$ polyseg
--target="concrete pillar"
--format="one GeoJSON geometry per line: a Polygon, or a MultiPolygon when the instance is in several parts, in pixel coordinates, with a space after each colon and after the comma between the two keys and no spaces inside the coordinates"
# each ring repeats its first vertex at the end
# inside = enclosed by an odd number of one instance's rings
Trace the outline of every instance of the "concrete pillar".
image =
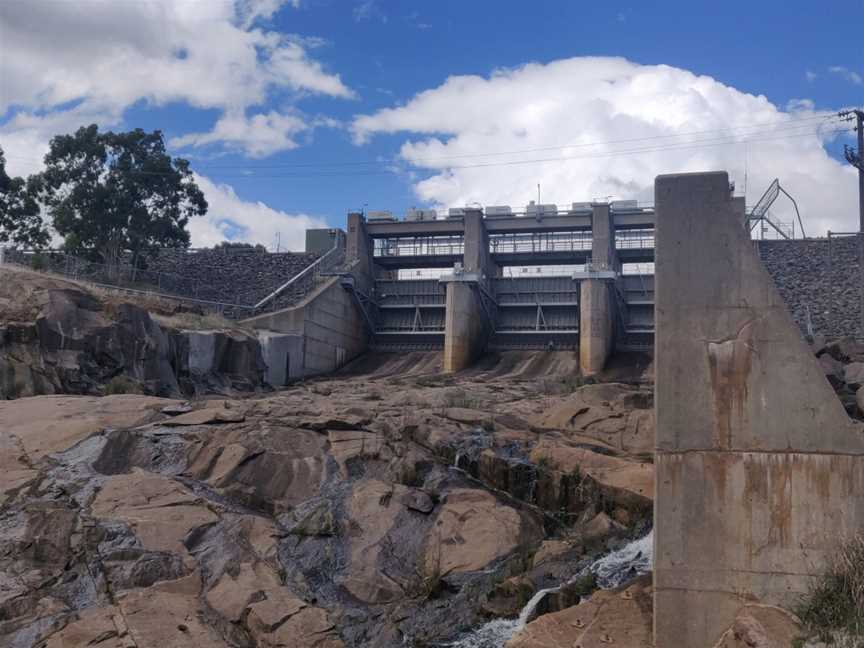
{"type": "Polygon", "coordinates": [[[838,541],[864,529],[864,443],[861,425],[850,420],[757,255],[741,220],[740,207],[732,200],[726,172],[660,176],[655,183],[656,224],[655,389],[656,414],[654,576],[654,624],[656,648],[712,646],[746,603],[790,606],[824,568],[838,541]]]}
{"type": "Polygon", "coordinates": [[[350,212],[347,218],[346,262],[358,261],[352,272],[356,279],[362,286],[364,290],[368,290],[374,280],[375,274],[373,251],[373,243],[367,232],[365,219],[360,212],[350,212]]]}
{"type": "Polygon", "coordinates": [[[464,234],[463,275],[446,282],[446,303],[443,369],[447,373],[459,371],[468,367],[482,354],[488,341],[489,328],[481,305],[478,284],[484,284],[486,278],[496,272],[489,251],[489,242],[482,211],[478,209],[466,209],[464,216],[464,234]]]}
{"type": "Polygon", "coordinates": [[[613,338],[612,305],[610,301],[610,285],[608,281],[597,279],[584,279],[580,286],[580,304],[579,341],[580,369],[583,376],[595,375],[602,370],[611,351],[613,338]]]}
{"type": "Polygon", "coordinates": [[[468,272],[478,272],[487,277],[495,274],[489,250],[489,242],[482,211],[478,209],[466,209],[463,219],[464,227],[464,239],[463,268],[468,272]]]}
{"type": "Polygon", "coordinates": [[[482,353],[486,346],[488,330],[476,290],[470,283],[461,281],[449,281],[446,286],[446,305],[443,368],[444,373],[460,371],[470,366],[482,353]]]}
{"type": "MultiPolygon", "coordinates": [[[[583,279],[580,288],[580,369],[583,376],[590,376],[598,373],[602,370],[613,347],[614,335],[614,287],[610,280],[592,279],[583,279]]],[[[605,270],[620,271],[620,264],[615,247],[614,226],[608,204],[594,204],[592,216],[592,257],[591,262],[594,270],[605,270]]]]}

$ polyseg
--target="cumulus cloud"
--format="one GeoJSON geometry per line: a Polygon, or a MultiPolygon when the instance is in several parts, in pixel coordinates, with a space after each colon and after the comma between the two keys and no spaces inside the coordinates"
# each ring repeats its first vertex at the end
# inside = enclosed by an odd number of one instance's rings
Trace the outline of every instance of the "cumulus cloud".
{"type": "Polygon", "coordinates": [[[231,186],[215,182],[205,176],[196,175],[196,181],[204,193],[209,205],[208,213],[203,217],[190,219],[189,227],[193,247],[208,247],[225,240],[231,240],[265,245],[271,250],[275,249],[275,242],[278,233],[281,250],[303,250],[305,245],[305,230],[309,228],[324,228],[328,226],[323,219],[305,214],[290,214],[273,208],[260,201],[246,201],[240,198],[231,186]]]}
{"type": "MultiPolygon", "coordinates": [[[[798,100],[783,110],[764,97],[746,94],[709,77],[665,65],[639,65],[620,58],[580,57],[498,71],[489,76],[452,76],[439,86],[420,93],[405,104],[355,118],[351,126],[355,143],[362,144],[379,133],[414,133],[401,147],[400,159],[426,176],[413,185],[418,199],[441,207],[473,203],[523,205],[536,196],[537,183],[541,183],[543,201],[564,204],[607,197],[653,201],[653,182],[656,174],[727,169],[741,193],[746,183],[748,203],[753,203],[776,176],[798,201],[810,234],[849,229],[855,223],[857,202],[854,170],[827,155],[825,144],[835,136],[836,123],[806,100],[798,100]]],[[[792,213],[778,201],[775,214],[783,220],[791,220],[792,213]]]]}
{"type": "Polygon", "coordinates": [[[171,139],[170,144],[179,148],[190,146],[198,147],[216,143],[224,144],[242,150],[250,157],[257,158],[264,157],[278,151],[292,149],[298,146],[294,136],[310,130],[312,126],[300,116],[296,114],[283,114],[273,111],[248,117],[241,112],[236,111],[227,114],[218,120],[211,132],[201,133],[192,133],[171,139]]]}
{"type": "Polygon", "coordinates": [[[829,72],[839,76],[845,80],[856,85],[861,85],[864,81],[861,75],[853,70],[843,66],[833,66],[829,68],[829,72]]]}
{"type": "MultiPolygon", "coordinates": [[[[22,110],[60,114],[76,108],[92,113],[100,111],[108,118],[141,100],[157,105],[181,101],[195,107],[223,109],[227,122],[237,122],[236,115],[268,101],[274,92],[297,96],[309,93],[345,99],[355,96],[337,74],[330,73],[308,53],[318,42],[267,30],[262,26],[287,0],[150,0],[146,2],[115,2],[111,0],[89,0],[85,11],[77,3],[37,1],[0,3],[0,35],[3,41],[3,55],[0,59],[0,116],[22,110]]],[[[280,139],[289,148],[296,125],[289,119],[289,132],[280,139]]],[[[207,139],[208,143],[227,130],[223,122],[207,139]]],[[[260,130],[251,126],[245,130],[253,139],[260,130]]],[[[279,121],[271,117],[271,128],[279,121]]],[[[227,129],[236,135],[241,129],[227,129]]]]}

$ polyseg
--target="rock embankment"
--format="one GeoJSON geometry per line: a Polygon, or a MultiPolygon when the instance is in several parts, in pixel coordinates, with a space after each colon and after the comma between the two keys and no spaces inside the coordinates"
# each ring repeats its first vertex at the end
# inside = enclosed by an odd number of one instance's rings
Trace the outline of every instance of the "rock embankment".
{"type": "MultiPolygon", "coordinates": [[[[650,386],[618,384],[586,386],[571,393],[548,393],[533,379],[517,380],[519,359],[501,358],[514,371],[463,376],[343,376],[306,383],[256,399],[183,402],[144,396],[43,396],[0,403],[0,634],[0,645],[23,646],[287,646],[307,648],[422,646],[451,641],[496,617],[515,618],[536,591],[566,582],[598,556],[646,532],[653,485],[645,479],[650,462],[640,435],[649,434],[641,415],[651,410],[650,386]]],[[[572,609],[595,584],[588,582],[547,595],[535,610],[537,624],[560,610],[572,609]]]]}
{"type": "Polygon", "coordinates": [[[814,334],[832,338],[853,335],[862,335],[862,305],[860,257],[863,240],[857,236],[835,237],[829,238],[754,242],[765,266],[777,285],[782,297],[802,331],[807,335],[810,329],[814,334]]]}
{"type": "MultiPolygon", "coordinates": [[[[4,269],[0,271],[0,399],[46,394],[94,394],[133,392],[162,396],[172,396],[257,390],[263,388],[265,368],[258,339],[251,333],[227,327],[202,331],[191,331],[158,322],[147,310],[127,301],[85,288],[80,285],[29,272],[4,269]]],[[[207,322],[196,316],[189,315],[190,320],[207,322]]]]}

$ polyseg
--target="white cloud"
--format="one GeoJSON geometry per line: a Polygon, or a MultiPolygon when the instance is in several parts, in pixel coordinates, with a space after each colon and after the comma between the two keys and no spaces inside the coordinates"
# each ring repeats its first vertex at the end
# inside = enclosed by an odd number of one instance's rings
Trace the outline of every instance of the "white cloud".
{"type": "MultiPolygon", "coordinates": [[[[496,71],[489,77],[455,75],[436,88],[419,93],[406,104],[357,117],[351,126],[356,143],[366,142],[377,133],[415,133],[421,136],[405,141],[399,153],[405,162],[428,173],[413,186],[419,200],[436,205],[507,204],[520,208],[536,195],[536,185],[540,182],[544,201],[562,203],[590,200],[610,195],[623,199],[653,200],[653,178],[664,173],[726,169],[742,191],[747,167],[748,203],[754,203],[775,176],[798,201],[810,233],[847,230],[857,222],[855,176],[851,168],[828,156],[824,147],[832,128],[807,100],[798,100],[784,112],[762,96],[748,95],[711,78],[668,66],[643,66],[618,58],[581,57],[496,71]],[[522,165],[523,160],[545,160],[522,165]]],[[[792,217],[788,208],[778,200],[776,214],[785,221],[792,217]]]]}
{"type": "Polygon", "coordinates": [[[860,85],[864,83],[864,79],[859,73],[844,66],[833,66],[828,69],[832,73],[839,76],[845,80],[856,85],[860,85]]]}
{"type": "Polygon", "coordinates": [[[305,230],[309,228],[324,228],[328,226],[323,219],[305,214],[290,214],[273,208],[259,201],[246,201],[239,198],[231,186],[215,182],[204,176],[196,175],[196,181],[204,193],[209,205],[206,216],[190,219],[189,226],[193,247],[209,247],[227,239],[264,245],[270,249],[275,249],[276,234],[280,234],[280,246],[282,250],[303,250],[305,245],[305,230]]]}
{"type": "Polygon", "coordinates": [[[191,133],[171,140],[169,145],[182,148],[188,146],[198,147],[216,143],[221,143],[242,150],[251,158],[261,158],[279,151],[296,148],[298,144],[295,139],[296,135],[307,132],[311,129],[311,125],[297,114],[283,114],[273,111],[248,117],[238,110],[226,114],[218,120],[212,131],[205,133],[191,133]]]}
{"type": "Polygon", "coordinates": [[[353,11],[354,18],[356,22],[360,22],[375,19],[385,24],[388,22],[388,17],[380,8],[375,0],[364,0],[356,5],[353,11]]]}
{"type": "MultiPolygon", "coordinates": [[[[340,98],[352,98],[353,91],[309,55],[309,51],[321,42],[267,30],[261,23],[272,17],[287,0],[149,0],[145,2],[116,2],[112,0],[88,0],[85,12],[76,2],[33,1],[0,3],[0,39],[3,43],[3,55],[0,59],[0,114],[23,109],[57,114],[69,112],[69,104],[91,113],[101,111],[112,117],[141,99],[157,106],[180,101],[195,107],[222,109],[227,117],[267,103],[275,92],[297,96],[311,93],[340,98]]],[[[253,137],[257,130],[247,129],[253,137]]]]}
{"type": "Polygon", "coordinates": [[[805,77],[808,82],[812,82],[814,81],[818,78],[818,74],[809,69],[805,71],[805,77]]]}

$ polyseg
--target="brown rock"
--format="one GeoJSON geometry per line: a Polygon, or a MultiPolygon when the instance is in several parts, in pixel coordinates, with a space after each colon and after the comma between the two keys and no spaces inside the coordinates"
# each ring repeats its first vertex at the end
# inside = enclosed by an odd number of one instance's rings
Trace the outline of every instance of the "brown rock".
{"type": "Polygon", "coordinates": [[[560,473],[572,473],[576,471],[593,479],[605,492],[608,497],[625,508],[637,507],[648,508],[653,500],[654,494],[654,469],[651,463],[630,461],[594,452],[584,448],[573,447],[552,439],[544,439],[534,447],[530,456],[533,463],[547,463],[560,473]]]}
{"type": "Polygon", "coordinates": [[[802,628],[798,619],[788,612],[778,607],[756,604],[748,604],[740,610],[731,626],[713,648],[788,648],[793,645],[794,640],[802,636],[802,628]]]}
{"type": "Polygon", "coordinates": [[[450,492],[441,506],[426,548],[426,568],[445,574],[481,570],[492,561],[513,552],[526,537],[537,535],[539,531],[532,523],[524,521],[521,515],[514,509],[498,502],[494,495],[485,491],[469,489],[458,489],[450,492]]]}
{"type": "Polygon", "coordinates": [[[539,617],[514,635],[506,645],[507,648],[607,648],[611,645],[617,648],[647,648],[652,645],[652,592],[650,576],[641,578],[622,591],[598,591],[588,600],[564,610],[539,617]]]}
{"type": "Polygon", "coordinates": [[[573,542],[560,540],[545,540],[537,551],[534,556],[532,566],[536,568],[547,562],[551,561],[575,549],[580,549],[579,545],[574,544],[573,542]]]}
{"type": "Polygon", "coordinates": [[[86,396],[40,396],[0,402],[0,420],[3,426],[3,436],[17,437],[20,450],[33,464],[47,454],[63,451],[91,435],[107,428],[122,429],[136,427],[160,417],[157,410],[175,401],[158,398],[135,395],[115,395],[106,397],[86,396]]]}
{"type": "Polygon", "coordinates": [[[94,500],[91,509],[94,517],[123,520],[131,527],[142,544],[147,550],[172,552],[181,555],[188,564],[194,564],[193,560],[186,550],[183,541],[190,531],[199,526],[216,522],[218,518],[201,499],[176,482],[165,476],[148,473],[135,468],[132,473],[112,476],[106,481],[94,500]]]}
{"type": "Polygon", "coordinates": [[[344,587],[353,595],[362,601],[376,603],[393,601],[402,595],[402,585],[382,572],[379,562],[383,547],[382,543],[395,522],[402,507],[400,502],[407,492],[408,488],[398,485],[390,485],[377,480],[365,480],[355,485],[348,507],[351,524],[355,530],[350,540],[348,573],[343,582],[344,587]]]}
{"type": "Polygon", "coordinates": [[[586,543],[601,541],[605,539],[614,533],[624,532],[624,527],[614,520],[609,517],[606,513],[600,512],[586,524],[582,528],[582,535],[586,543]]]}
{"type": "Polygon", "coordinates": [[[361,457],[375,458],[379,456],[385,446],[380,435],[374,433],[357,430],[329,430],[328,437],[332,456],[336,459],[344,477],[348,477],[347,462],[351,459],[361,457]]]}

